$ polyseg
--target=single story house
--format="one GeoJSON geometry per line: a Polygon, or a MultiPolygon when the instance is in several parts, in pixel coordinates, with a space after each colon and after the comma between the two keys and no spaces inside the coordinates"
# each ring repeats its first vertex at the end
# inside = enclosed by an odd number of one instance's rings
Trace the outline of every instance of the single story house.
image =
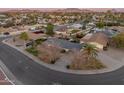
{"type": "Polygon", "coordinates": [[[96,46],[98,49],[103,50],[107,48],[109,40],[107,35],[101,32],[96,32],[98,33],[90,34],[88,35],[90,36],[86,36],[82,38],[80,42],[83,43],[88,43],[96,46]]]}
{"type": "Polygon", "coordinates": [[[58,25],[60,26],[55,26],[54,28],[54,32],[58,35],[63,37],[64,35],[65,37],[68,36],[68,32],[67,34],[68,30],[68,29],[66,25],[58,25]]]}
{"type": "Polygon", "coordinates": [[[110,27],[110,28],[118,32],[124,32],[124,27],[122,26],[114,26],[110,27]]]}
{"type": "Polygon", "coordinates": [[[66,40],[54,38],[50,38],[48,39],[44,42],[45,44],[57,46],[64,49],[73,50],[78,50],[82,49],[82,46],[84,45],[77,43],[73,43],[66,40]]]}
{"type": "Polygon", "coordinates": [[[101,32],[105,34],[109,37],[111,38],[112,37],[118,34],[119,32],[112,29],[106,28],[104,29],[94,28],[90,31],[94,33],[101,32]]]}
{"type": "Polygon", "coordinates": [[[45,34],[38,34],[31,32],[27,32],[28,37],[29,35],[29,40],[36,40],[41,38],[46,37],[45,34]]]}
{"type": "Polygon", "coordinates": [[[29,32],[30,31],[34,33],[45,33],[46,31],[44,27],[39,27],[41,26],[37,27],[34,26],[34,27],[29,28],[29,32]]]}
{"type": "Polygon", "coordinates": [[[90,23],[88,23],[87,26],[93,27],[97,26],[92,22],[90,23]]]}
{"type": "Polygon", "coordinates": [[[54,31],[59,31],[57,32],[61,31],[59,32],[63,31],[66,31],[68,29],[66,25],[58,25],[54,27],[54,31]]]}
{"type": "Polygon", "coordinates": [[[70,26],[69,27],[69,28],[74,29],[78,30],[76,29],[82,29],[83,25],[79,24],[74,24],[70,26]]]}

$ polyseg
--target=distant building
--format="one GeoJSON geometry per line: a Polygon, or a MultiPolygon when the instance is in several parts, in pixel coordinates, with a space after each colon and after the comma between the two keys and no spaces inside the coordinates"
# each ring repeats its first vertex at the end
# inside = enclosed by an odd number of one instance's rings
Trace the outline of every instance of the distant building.
{"type": "Polygon", "coordinates": [[[74,24],[70,26],[69,27],[69,28],[77,30],[78,29],[82,29],[83,25],[79,24],[74,24]]]}
{"type": "Polygon", "coordinates": [[[6,18],[7,16],[3,14],[0,14],[0,18],[6,18]]]}
{"type": "Polygon", "coordinates": [[[111,38],[112,37],[119,33],[117,30],[111,29],[104,29],[106,28],[101,29],[97,28],[94,28],[90,31],[93,33],[101,32],[105,34],[109,37],[111,38]]]}
{"type": "Polygon", "coordinates": [[[29,32],[30,31],[34,33],[45,33],[46,31],[46,29],[45,28],[41,26],[36,26],[38,27],[32,26],[34,27],[29,28],[29,32]]]}
{"type": "Polygon", "coordinates": [[[68,31],[67,25],[58,25],[54,27],[54,32],[55,30],[56,35],[59,35],[56,37],[61,38],[66,38],[70,35],[67,33],[68,31]]]}
{"type": "Polygon", "coordinates": [[[61,31],[59,32],[63,31],[67,31],[67,29],[68,29],[66,25],[58,25],[54,27],[54,31],[61,31]]]}
{"type": "Polygon", "coordinates": [[[36,34],[31,32],[27,32],[28,35],[30,40],[36,40],[41,38],[45,35],[41,34],[36,34]]]}

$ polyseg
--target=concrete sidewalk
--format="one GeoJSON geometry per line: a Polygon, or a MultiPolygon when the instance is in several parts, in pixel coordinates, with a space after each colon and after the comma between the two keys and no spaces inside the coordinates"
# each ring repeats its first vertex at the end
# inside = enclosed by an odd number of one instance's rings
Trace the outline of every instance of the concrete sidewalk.
{"type": "Polygon", "coordinates": [[[0,70],[0,85],[12,85],[13,84],[8,78],[2,69],[1,67],[0,70]]]}
{"type": "Polygon", "coordinates": [[[106,53],[101,53],[103,52],[99,53],[99,58],[102,62],[105,66],[106,64],[106,68],[98,70],[69,70],[64,66],[67,65],[71,62],[68,62],[62,59],[58,60],[59,61],[54,64],[55,65],[51,64],[47,64],[43,62],[34,56],[19,48],[13,45],[12,45],[4,40],[3,43],[13,48],[14,48],[22,53],[33,60],[39,64],[44,66],[50,69],[63,72],[67,73],[80,74],[96,74],[110,72],[118,69],[123,66],[124,66],[124,62],[117,59],[115,59],[110,56],[106,55],[106,53]]]}
{"type": "Polygon", "coordinates": [[[16,79],[16,78],[9,70],[3,63],[0,59],[0,71],[2,71],[2,73],[3,73],[5,78],[8,83],[9,81],[9,84],[14,85],[22,85],[22,83],[16,79]]]}

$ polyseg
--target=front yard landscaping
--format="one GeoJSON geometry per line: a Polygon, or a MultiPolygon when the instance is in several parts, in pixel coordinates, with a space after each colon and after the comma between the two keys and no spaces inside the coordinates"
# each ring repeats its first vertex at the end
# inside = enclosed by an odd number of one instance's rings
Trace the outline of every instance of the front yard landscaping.
{"type": "MultiPolygon", "coordinates": [[[[32,37],[29,36],[25,34],[27,33],[24,33],[20,35],[24,38],[20,38],[18,35],[15,39],[16,39],[15,41],[11,40],[11,43],[16,45],[16,43],[19,44],[18,40],[19,41],[20,39],[22,43],[21,44],[22,46],[17,48],[23,49],[22,50],[27,52],[33,55],[37,59],[46,64],[53,64],[50,66],[57,66],[58,63],[58,67],[56,68],[63,68],[67,70],[81,70],[79,71],[86,70],[96,70],[106,68],[106,66],[98,59],[97,58],[98,51],[97,51],[95,46],[88,44],[86,44],[84,48],[83,45],[82,45],[78,43],[74,43],[67,40],[62,39],[58,39],[54,37],[47,38],[41,38],[43,37],[38,38],[34,40],[28,39],[32,37]],[[30,44],[27,46],[25,45],[30,44]],[[23,35],[24,34],[26,35],[23,35]]],[[[31,35],[33,35],[32,33],[31,35]]]]}
{"type": "Polygon", "coordinates": [[[31,47],[29,48],[28,48],[25,50],[35,56],[38,56],[39,52],[35,47],[31,47]]]}
{"type": "Polygon", "coordinates": [[[95,59],[93,59],[88,62],[87,62],[82,61],[86,59],[84,59],[80,61],[79,60],[81,59],[77,59],[76,61],[75,57],[71,64],[67,66],[69,68],[67,69],[80,70],[96,70],[94,69],[98,70],[96,69],[102,69],[106,67],[104,64],[101,64],[103,63],[99,60],[95,59]]]}
{"type": "MultiPolygon", "coordinates": [[[[86,45],[84,50],[83,48],[83,51],[78,51],[78,52],[74,50],[75,51],[71,51],[71,55],[70,58],[65,59],[65,60],[69,60],[72,62],[66,66],[68,68],[66,69],[79,70],[89,70],[102,69],[106,67],[100,60],[98,60],[96,56],[97,56],[97,52],[98,52],[95,48],[95,47],[91,45],[86,45]]],[[[65,56],[65,52],[67,57],[67,55],[70,55],[70,52],[69,54],[67,53],[66,52],[66,51],[58,46],[53,45],[49,44],[51,45],[44,43],[40,44],[42,43],[38,44],[38,45],[34,47],[28,48],[25,50],[27,51],[33,55],[36,56],[42,61],[49,64],[55,64],[57,61],[58,60],[62,57],[65,56]]]]}
{"type": "Polygon", "coordinates": [[[96,55],[96,52],[98,51],[91,49],[93,47],[89,47],[89,49],[88,47],[86,51],[86,47],[83,51],[77,52],[75,51],[71,56],[71,64],[67,65],[68,70],[69,69],[78,70],[89,70],[102,69],[106,67],[101,61],[96,58],[97,57],[93,55],[96,55]]]}
{"type": "Polygon", "coordinates": [[[53,64],[57,61],[55,60],[58,60],[61,56],[61,52],[59,51],[62,51],[58,48],[54,46],[50,46],[43,44],[45,45],[41,45],[37,47],[37,48],[39,52],[38,58],[42,60],[43,62],[53,64]]]}

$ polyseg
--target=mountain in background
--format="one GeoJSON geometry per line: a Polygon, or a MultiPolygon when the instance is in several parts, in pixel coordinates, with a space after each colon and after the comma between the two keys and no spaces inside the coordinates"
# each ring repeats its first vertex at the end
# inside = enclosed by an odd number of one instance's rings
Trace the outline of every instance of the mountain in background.
{"type": "Polygon", "coordinates": [[[124,12],[124,8],[86,8],[89,10],[97,12],[105,12],[109,10],[111,10],[113,12],[124,12]]]}
{"type": "Polygon", "coordinates": [[[83,8],[85,9],[75,8],[68,8],[64,9],[58,9],[57,12],[91,12],[93,11],[83,8]]]}
{"type": "Polygon", "coordinates": [[[0,8],[0,12],[29,12],[33,11],[46,12],[93,12],[91,11],[98,12],[105,12],[109,10],[113,11],[114,12],[124,12],[124,8],[0,8]]]}

